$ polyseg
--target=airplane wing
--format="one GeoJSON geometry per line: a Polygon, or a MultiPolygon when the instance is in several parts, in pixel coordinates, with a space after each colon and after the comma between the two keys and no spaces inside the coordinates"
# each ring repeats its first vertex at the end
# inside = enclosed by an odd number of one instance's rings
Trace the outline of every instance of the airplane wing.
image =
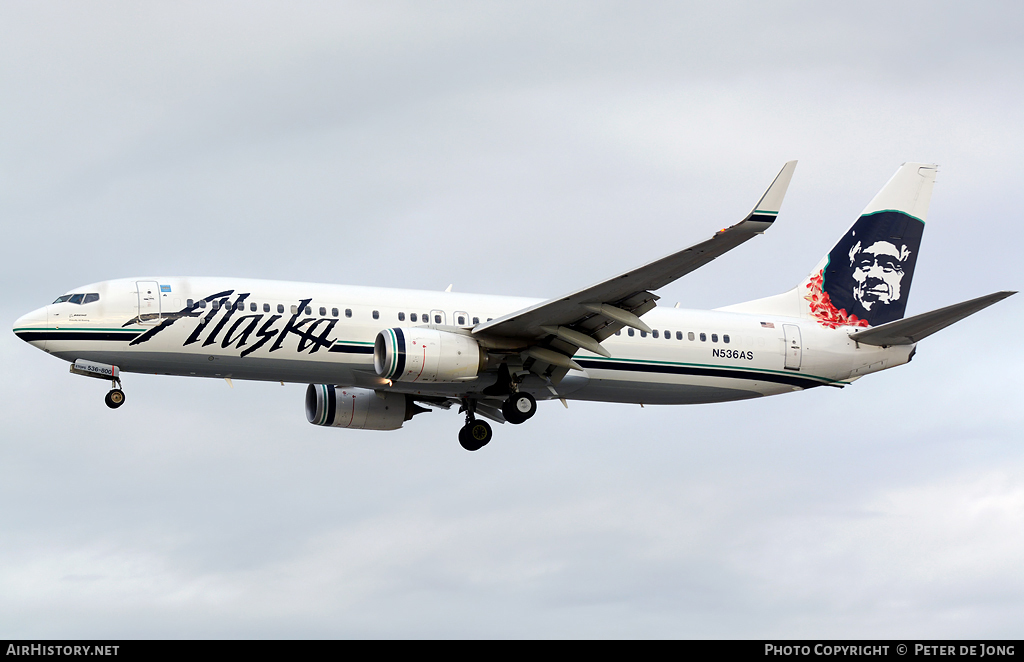
{"type": "Polygon", "coordinates": [[[524,345],[535,345],[526,350],[528,357],[543,365],[559,366],[563,369],[580,369],[570,358],[580,347],[602,355],[609,355],[599,343],[625,326],[651,331],[638,317],[655,307],[658,297],[651,292],[695,270],[768,229],[778,214],[797,162],[791,161],[786,163],[754,208],[740,223],[721,230],[707,240],[586,288],[475,326],[471,332],[480,339],[497,337],[518,340],[524,345]]]}
{"type": "Polygon", "coordinates": [[[776,218],[796,165],[796,161],[789,161],[783,168],[747,217],[739,223],[716,233],[710,239],[584,289],[513,313],[475,327],[473,333],[508,337],[535,338],[550,334],[543,327],[569,327],[599,341],[625,326],[632,326],[644,330],[650,330],[637,317],[653,308],[658,297],[651,292],[691,272],[768,229],[776,218]]]}
{"type": "Polygon", "coordinates": [[[848,334],[850,338],[860,343],[878,346],[907,345],[913,344],[987,307],[1016,293],[1012,291],[1001,291],[939,309],[848,334]]]}

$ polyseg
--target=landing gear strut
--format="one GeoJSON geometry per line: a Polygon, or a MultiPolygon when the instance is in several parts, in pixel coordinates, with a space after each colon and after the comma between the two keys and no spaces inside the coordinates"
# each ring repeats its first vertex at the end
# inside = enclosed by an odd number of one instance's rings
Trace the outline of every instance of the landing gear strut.
{"type": "Polygon", "coordinates": [[[490,442],[493,435],[490,425],[485,421],[476,419],[475,414],[475,401],[467,399],[463,407],[466,412],[466,423],[461,429],[458,436],[460,444],[466,451],[474,451],[478,450],[490,442]]]}

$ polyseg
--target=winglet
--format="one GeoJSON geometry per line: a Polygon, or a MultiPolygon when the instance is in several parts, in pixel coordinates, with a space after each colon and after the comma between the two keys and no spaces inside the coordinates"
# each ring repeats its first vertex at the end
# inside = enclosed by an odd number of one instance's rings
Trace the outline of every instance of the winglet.
{"type": "Polygon", "coordinates": [[[798,162],[794,160],[787,162],[745,220],[750,221],[762,222],[770,224],[774,221],[780,210],[785,195],[798,162]]]}

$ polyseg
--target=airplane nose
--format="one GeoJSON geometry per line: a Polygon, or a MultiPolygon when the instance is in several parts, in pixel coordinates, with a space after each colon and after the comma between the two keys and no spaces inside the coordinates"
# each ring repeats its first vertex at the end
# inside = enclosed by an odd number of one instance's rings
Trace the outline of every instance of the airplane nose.
{"type": "Polygon", "coordinates": [[[31,312],[19,318],[14,322],[13,331],[18,337],[26,341],[34,344],[38,344],[38,339],[39,331],[45,330],[48,321],[47,316],[47,309],[44,307],[31,312]]]}

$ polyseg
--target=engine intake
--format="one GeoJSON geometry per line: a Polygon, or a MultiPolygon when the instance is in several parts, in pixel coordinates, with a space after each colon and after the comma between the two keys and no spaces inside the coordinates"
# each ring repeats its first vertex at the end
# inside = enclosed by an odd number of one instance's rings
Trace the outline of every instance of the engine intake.
{"type": "Polygon", "coordinates": [[[390,328],[378,333],[374,346],[374,365],[376,373],[383,378],[404,382],[455,382],[475,379],[486,360],[486,356],[475,339],[466,335],[426,328],[390,328]]]}
{"type": "Polygon", "coordinates": [[[343,388],[332,385],[312,384],[307,387],[305,400],[306,419],[313,425],[373,430],[397,430],[415,414],[427,410],[418,406],[404,394],[389,392],[378,392],[361,388],[343,388]]]}

